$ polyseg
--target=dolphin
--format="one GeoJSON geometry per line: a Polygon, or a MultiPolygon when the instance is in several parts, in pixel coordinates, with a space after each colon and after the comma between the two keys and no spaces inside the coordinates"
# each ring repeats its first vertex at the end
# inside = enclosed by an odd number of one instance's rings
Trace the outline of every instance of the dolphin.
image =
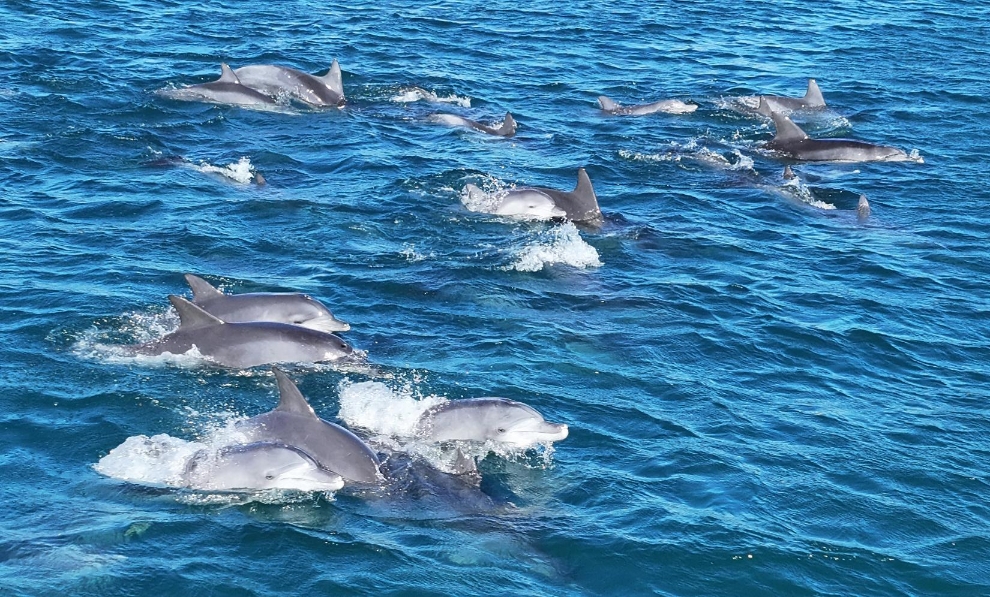
{"type": "Polygon", "coordinates": [[[277,368],[272,368],[276,378],[281,399],[274,410],[240,422],[235,426],[252,442],[262,441],[280,443],[295,447],[307,454],[323,468],[341,475],[346,482],[377,483],[381,481],[380,462],[375,452],[353,433],[339,426],[319,418],[293,382],[277,368]]]}
{"type": "Polygon", "coordinates": [[[451,114],[434,114],[429,117],[431,121],[453,126],[466,127],[492,135],[507,137],[511,137],[515,135],[517,124],[511,114],[507,111],[503,124],[498,128],[482,124],[476,121],[451,114]]]}
{"type": "Polygon", "coordinates": [[[323,304],[307,295],[299,293],[248,293],[236,295],[227,295],[222,293],[204,279],[191,274],[183,275],[193,292],[193,303],[217,318],[227,323],[262,321],[288,323],[326,332],[349,331],[350,325],[335,318],[331,312],[323,304]]]}
{"type": "Polygon", "coordinates": [[[465,186],[463,192],[476,204],[488,198],[495,199],[499,202],[492,214],[538,219],[566,219],[578,222],[599,223],[603,218],[592,183],[585,169],[580,167],[577,176],[577,185],[573,191],[563,191],[541,187],[518,187],[489,196],[476,186],[471,184],[465,186]]]}
{"type": "Polygon", "coordinates": [[[871,208],[869,203],[865,195],[860,195],[857,206],[857,216],[860,221],[868,219],[871,214],[871,208]]]}
{"type": "Polygon", "coordinates": [[[159,355],[167,352],[173,354],[184,354],[195,347],[204,356],[223,366],[235,368],[247,368],[259,365],[286,362],[307,362],[334,361],[353,353],[353,348],[337,336],[329,333],[284,323],[261,322],[226,323],[180,296],[170,295],[169,299],[179,315],[180,325],[178,329],[160,339],[132,347],[136,354],[159,355]]]}
{"type": "Polygon", "coordinates": [[[663,100],[647,104],[628,106],[623,106],[603,95],[597,99],[602,110],[610,114],[639,116],[662,112],[673,114],[681,114],[690,113],[696,111],[698,107],[696,104],[688,104],[680,100],[674,99],[663,100]]]}
{"type": "Polygon", "coordinates": [[[289,489],[303,491],[335,491],[344,487],[344,479],[338,474],[321,468],[313,458],[298,448],[284,444],[271,442],[255,442],[250,444],[227,446],[216,452],[209,450],[200,450],[190,457],[181,476],[181,485],[190,489],[210,491],[234,491],[276,489],[289,489]]]}
{"type": "Polygon", "coordinates": [[[771,112],[787,112],[804,109],[818,109],[826,107],[826,103],[819,87],[814,79],[809,79],[807,92],[803,98],[794,98],[771,95],[761,95],[757,112],[767,117],[771,117],[771,112]]]}
{"type": "Polygon", "coordinates": [[[773,111],[771,116],[776,127],[776,136],[765,144],[765,148],[778,152],[792,159],[806,161],[857,162],[878,161],[924,161],[909,156],[902,150],[851,139],[810,139],[806,133],[791,121],[788,117],[773,111]]]}
{"type": "Polygon", "coordinates": [[[338,61],[334,59],[327,74],[322,76],[316,76],[291,68],[273,65],[251,65],[242,67],[233,71],[242,85],[276,97],[283,93],[309,105],[320,107],[331,107],[342,106],[345,102],[341,71],[338,61]]]}
{"type": "Polygon", "coordinates": [[[481,442],[492,441],[516,447],[530,447],[540,443],[564,440],[568,434],[567,424],[548,423],[536,410],[522,403],[502,398],[488,397],[447,402],[433,407],[422,414],[416,426],[417,434],[430,441],[439,442],[460,440],[481,442]]]}
{"type": "Polygon", "coordinates": [[[274,98],[249,87],[241,83],[237,76],[226,63],[221,63],[222,75],[217,81],[174,89],[163,89],[158,92],[161,96],[180,101],[199,101],[219,104],[252,107],[269,107],[277,105],[274,98]]]}

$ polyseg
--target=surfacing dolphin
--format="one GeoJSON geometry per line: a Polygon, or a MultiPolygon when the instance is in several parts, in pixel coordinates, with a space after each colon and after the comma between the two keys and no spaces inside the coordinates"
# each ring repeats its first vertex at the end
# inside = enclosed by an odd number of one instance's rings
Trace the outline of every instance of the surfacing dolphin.
{"type": "Polygon", "coordinates": [[[250,65],[233,70],[241,84],[276,97],[284,94],[312,106],[321,107],[331,107],[342,106],[345,102],[341,70],[335,58],[327,74],[322,76],[316,76],[291,68],[273,65],[250,65]]]}
{"type": "Polygon", "coordinates": [[[533,219],[557,219],[561,218],[583,223],[598,224],[603,218],[592,183],[585,169],[579,168],[577,178],[577,185],[573,191],[563,191],[541,187],[520,187],[498,192],[489,195],[473,184],[467,184],[462,191],[474,205],[483,205],[494,200],[498,203],[490,213],[501,215],[533,219]]]}
{"type": "Polygon", "coordinates": [[[353,353],[352,347],[334,334],[285,323],[261,322],[226,323],[185,299],[171,294],[168,298],[179,315],[180,325],[178,329],[160,339],[133,347],[134,353],[146,355],[158,355],[166,353],[177,355],[188,353],[194,346],[205,357],[223,366],[235,368],[247,368],[265,364],[293,362],[308,363],[337,360],[353,353]]]}
{"type": "Polygon", "coordinates": [[[190,489],[209,491],[244,491],[274,489],[285,489],[301,491],[336,491],[344,486],[344,480],[340,475],[320,467],[314,459],[300,449],[286,444],[271,442],[255,442],[251,444],[228,446],[214,452],[210,450],[200,450],[190,457],[181,476],[181,485],[190,489]]]}
{"type": "Polygon", "coordinates": [[[450,126],[470,128],[488,134],[497,136],[510,137],[514,136],[517,128],[517,124],[510,112],[507,112],[503,123],[498,129],[472,120],[451,114],[434,114],[428,117],[430,121],[445,124],[450,126]]]}
{"type": "Polygon", "coordinates": [[[235,295],[224,294],[202,278],[191,274],[183,275],[193,292],[193,303],[224,322],[231,323],[262,321],[288,323],[326,332],[349,331],[350,325],[335,318],[329,309],[318,301],[305,294],[297,293],[247,293],[235,295]]]}
{"type": "Polygon", "coordinates": [[[567,424],[548,423],[535,409],[525,404],[502,398],[477,398],[447,402],[431,408],[422,414],[417,424],[417,433],[422,437],[434,442],[453,441],[497,442],[514,447],[524,448],[565,439],[568,434],[567,424]]]}
{"type": "Polygon", "coordinates": [[[237,423],[237,429],[245,434],[250,442],[264,441],[285,444],[301,450],[318,463],[320,467],[341,475],[345,481],[370,484],[381,482],[380,463],[374,451],[355,435],[344,428],[319,418],[293,382],[280,370],[273,368],[279,389],[280,401],[274,410],[237,423]]]}
{"type": "Polygon", "coordinates": [[[871,214],[871,208],[866,196],[864,195],[860,195],[857,206],[857,216],[860,221],[868,219],[871,214]]]}
{"type": "Polygon", "coordinates": [[[699,108],[696,104],[689,104],[677,99],[671,99],[663,100],[647,104],[628,106],[623,106],[605,96],[599,96],[598,101],[602,110],[611,114],[641,116],[661,112],[673,114],[682,114],[694,112],[699,108]]]}
{"type": "Polygon", "coordinates": [[[197,101],[228,105],[235,105],[245,107],[272,107],[277,105],[275,99],[257,90],[242,84],[238,78],[226,63],[221,63],[222,76],[216,81],[180,88],[159,90],[158,95],[172,99],[182,101],[197,101]]]}
{"type": "Polygon", "coordinates": [[[767,117],[771,117],[771,112],[789,112],[797,110],[810,109],[820,109],[826,107],[826,103],[819,87],[814,79],[809,79],[807,91],[804,97],[800,98],[795,98],[771,95],[761,95],[757,112],[767,117]]]}
{"type": "Polygon", "coordinates": [[[902,150],[851,139],[812,139],[786,116],[772,111],[771,116],[776,127],[776,136],[765,144],[765,148],[779,153],[794,160],[811,161],[849,162],[886,161],[916,161],[923,164],[923,158],[913,158],[902,150]]]}

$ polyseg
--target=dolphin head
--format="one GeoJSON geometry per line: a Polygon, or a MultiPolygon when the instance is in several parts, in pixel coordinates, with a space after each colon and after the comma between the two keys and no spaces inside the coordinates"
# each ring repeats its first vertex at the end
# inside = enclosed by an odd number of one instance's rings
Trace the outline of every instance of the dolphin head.
{"type": "Polygon", "coordinates": [[[534,189],[515,189],[507,192],[502,199],[494,213],[499,215],[526,219],[547,220],[566,217],[566,211],[557,206],[551,197],[534,189]]]}
{"type": "Polygon", "coordinates": [[[502,398],[479,398],[448,402],[431,409],[422,416],[419,423],[419,431],[433,441],[461,440],[466,441],[492,441],[511,446],[524,448],[543,443],[562,440],[568,436],[568,425],[547,422],[537,411],[525,404],[502,398]]]}
{"type": "Polygon", "coordinates": [[[302,491],[336,491],[343,487],[344,482],[341,476],[319,467],[312,457],[295,447],[273,442],[257,442],[249,444],[224,447],[215,453],[207,450],[201,450],[191,457],[183,473],[183,484],[193,489],[220,491],[287,489],[302,491]]]}
{"type": "Polygon", "coordinates": [[[287,322],[313,329],[328,332],[346,331],[350,330],[350,325],[335,318],[331,311],[320,302],[305,294],[294,294],[291,301],[286,301],[284,306],[286,310],[285,314],[287,322]]]}

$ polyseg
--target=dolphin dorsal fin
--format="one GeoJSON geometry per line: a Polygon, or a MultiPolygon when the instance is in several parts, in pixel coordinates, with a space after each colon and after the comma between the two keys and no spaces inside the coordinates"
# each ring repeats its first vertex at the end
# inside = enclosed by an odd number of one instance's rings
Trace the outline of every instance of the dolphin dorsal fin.
{"type": "Polygon", "coordinates": [[[800,141],[808,138],[808,135],[799,127],[791,121],[788,117],[773,111],[771,115],[776,127],[776,134],[773,140],[774,142],[791,141],[800,141]]]}
{"type": "Polygon", "coordinates": [[[168,298],[172,305],[178,313],[180,320],[180,329],[193,329],[218,325],[224,325],[223,321],[210,314],[198,306],[184,298],[174,295],[169,295],[168,298]]]}
{"type": "Polygon", "coordinates": [[[759,103],[757,108],[757,112],[762,115],[769,117],[772,117],[773,110],[768,102],[764,96],[759,96],[759,103]]]}
{"type": "Polygon", "coordinates": [[[507,112],[502,126],[498,129],[497,133],[500,135],[509,137],[514,135],[517,127],[517,123],[512,116],[511,113],[507,112]]]}
{"type": "Polygon", "coordinates": [[[220,77],[217,82],[232,83],[241,84],[237,76],[229,66],[225,63],[221,63],[221,69],[222,73],[220,77]]]}
{"type": "Polygon", "coordinates": [[[185,274],[184,277],[193,292],[193,301],[200,301],[224,295],[221,292],[205,280],[192,274],[185,274]]]}
{"type": "Polygon", "coordinates": [[[794,178],[795,178],[795,176],[789,165],[785,165],[785,166],[782,177],[786,180],[790,180],[794,178]]]}
{"type": "Polygon", "coordinates": [[[273,410],[281,412],[286,412],[300,415],[316,417],[315,411],[313,409],[302,395],[295,383],[278,368],[274,367],[272,369],[277,381],[280,397],[279,405],[273,410]]]}
{"type": "Polygon", "coordinates": [[[342,73],[338,61],[334,59],[327,74],[319,78],[321,79],[328,88],[342,96],[344,96],[344,92],[342,84],[342,73]]]}
{"type": "Polygon", "coordinates": [[[606,96],[602,95],[603,96],[599,96],[598,100],[602,110],[610,112],[616,110],[620,107],[617,103],[606,96]]]}
{"type": "Polygon", "coordinates": [[[815,79],[808,79],[808,88],[803,100],[806,105],[810,107],[824,107],[826,104],[820,89],[815,79]]]}
{"type": "Polygon", "coordinates": [[[579,168],[577,176],[577,184],[572,194],[584,201],[594,202],[597,206],[597,197],[589,177],[585,169],[583,168],[579,168]]]}

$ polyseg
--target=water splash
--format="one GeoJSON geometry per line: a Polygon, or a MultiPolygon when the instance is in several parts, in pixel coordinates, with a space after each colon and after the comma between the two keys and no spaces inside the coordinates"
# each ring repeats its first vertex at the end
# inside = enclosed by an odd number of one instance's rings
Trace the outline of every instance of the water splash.
{"type": "Polygon", "coordinates": [[[537,272],[548,266],[562,264],[581,269],[601,267],[603,264],[596,249],[582,239],[576,226],[569,221],[540,233],[535,240],[527,244],[517,251],[515,262],[502,269],[524,272],[537,272]]]}

